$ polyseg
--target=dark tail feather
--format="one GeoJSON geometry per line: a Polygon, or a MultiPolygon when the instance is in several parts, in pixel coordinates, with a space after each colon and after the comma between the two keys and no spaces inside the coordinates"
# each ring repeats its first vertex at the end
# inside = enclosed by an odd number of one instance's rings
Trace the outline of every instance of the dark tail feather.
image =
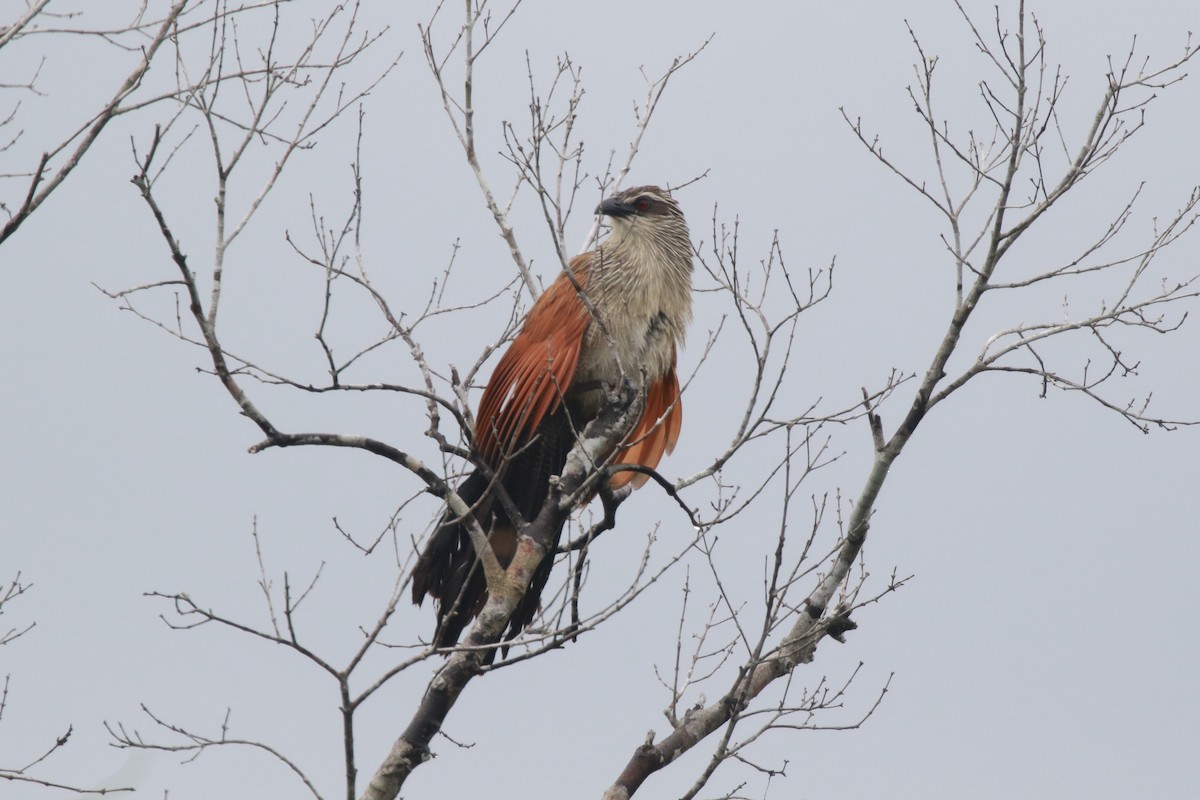
{"type": "MultiPolygon", "coordinates": [[[[438,528],[430,538],[413,571],[412,578],[412,601],[420,606],[427,595],[437,600],[438,624],[433,643],[438,647],[447,647],[456,644],[463,629],[482,606],[486,598],[486,584],[466,527],[453,512],[446,510],[438,528]]],[[[478,470],[467,477],[455,491],[469,507],[473,508],[482,526],[487,527],[486,498],[489,481],[478,470]]]]}
{"type": "MultiPolygon", "coordinates": [[[[570,418],[563,408],[543,420],[539,428],[537,447],[531,448],[516,459],[509,474],[517,473],[521,479],[505,480],[505,487],[527,521],[534,521],[547,497],[550,478],[561,473],[568,454],[576,440],[570,418]]],[[[504,637],[506,641],[514,638],[529,624],[540,609],[541,594],[547,583],[555,560],[554,553],[562,533],[561,525],[550,537],[548,552],[537,568],[524,595],[514,611],[504,637]]]]}
{"type": "MultiPolygon", "coordinates": [[[[486,581],[466,528],[455,514],[447,509],[438,528],[430,538],[413,571],[412,580],[412,601],[419,605],[427,595],[436,599],[438,623],[433,642],[436,647],[450,647],[457,643],[463,630],[482,609],[487,597],[486,581]]],[[[561,409],[542,421],[536,440],[513,457],[505,467],[502,482],[513,503],[527,521],[535,518],[547,496],[550,477],[559,473],[575,439],[567,416],[561,409]]],[[[488,479],[476,470],[457,487],[457,493],[475,513],[502,565],[506,567],[511,559],[516,543],[515,529],[508,516],[490,496],[488,479]]],[[[552,551],[540,564],[531,581],[529,588],[514,612],[504,639],[510,640],[532,621],[540,605],[540,595],[548,580],[553,562],[552,551]]],[[[551,548],[556,546],[562,529],[552,536],[551,548]]]]}

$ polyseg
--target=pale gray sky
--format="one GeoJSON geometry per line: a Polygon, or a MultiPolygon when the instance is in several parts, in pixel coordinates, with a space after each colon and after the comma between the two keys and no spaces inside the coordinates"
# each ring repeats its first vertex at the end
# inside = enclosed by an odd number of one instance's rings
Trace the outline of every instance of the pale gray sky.
{"type": "MultiPolygon", "coordinates": [[[[159,235],[132,185],[131,135],[144,147],[156,116],[118,119],[63,189],[0,251],[0,413],[4,420],[0,580],[19,572],[34,588],[7,609],[0,631],[36,620],[37,628],[0,652],[11,686],[0,730],[0,767],[18,766],[74,724],[73,741],[38,774],[90,786],[121,769],[146,798],[307,797],[293,775],[259,752],[218,749],[185,766],[172,754],[130,756],[109,747],[104,720],[165,740],[140,710],[215,736],[229,707],[232,736],[265,740],[302,765],[327,798],[342,790],[336,686],[292,652],[215,627],[175,633],[158,618],[171,608],[143,593],[180,591],[231,617],[266,625],[251,532],[256,516],[269,574],[303,584],[325,564],[300,626],[315,647],[340,663],[386,602],[397,568],[388,551],[364,559],[341,541],[330,520],[368,537],[418,485],[410,476],[364,453],[310,449],[246,454],[261,437],[209,374],[201,353],[121,311],[91,285],[114,289],[176,277],[159,235]]],[[[1198,430],[1142,434],[1110,411],[1058,391],[1041,400],[1036,379],[985,375],[927,418],[892,472],[879,501],[865,555],[877,591],[892,571],[916,577],[899,592],[860,612],[844,646],[827,640],[796,681],[839,685],[863,662],[843,709],[816,720],[834,726],[857,720],[893,673],[887,698],[859,731],[773,733],[752,750],[760,764],[788,769],[768,787],[762,774],[730,765],[700,795],[788,798],[1188,798],[1200,790],[1196,501],[1198,430]]],[[[940,110],[956,132],[990,130],[976,84],[996,79],[951,2],[829,3],[610,2],[601,5],[527,0],[479,67],[477,122],[484,167],[507,192],[499,122],[527,116],[526,54],[543,77],[564,50],[582,67],[586,91],[579,124],[591,171],[625,151],[648,75],[717,34],[696,62],[674,76],[628,182],[677,184],[710,172],[679,195],[696,239],[711,242],[711,216],[740,219],[744,263],[764,258],[774,229],[795,274],[837,263],[833,298],[802,318],[786,389],[793,414],[818,400],[837,408],[897,370],[922,372],[952,310],[953,274],[936,212],[867,154],[837,112],[842,106],[914,174],[932,179],[927,139],[906,93],[916,56],[904,20],[939,59],[940,110]]],[[[414,773],[406,798],[599,796],[650,730],[667,731],[654,665],[670,665],[685,569],[679,567],[596,633],[567,648],[472,683],[446,728],[467,750],[437,739],[437,760],[414,773]]],[[[449,296],[470,303],[508,283],[515,272],[451,133],[421,53],[417,30],[432,5],[371,9],[370,29],[392,29],[346,80],[362,82],[403,50],[397,70],[364,101],[365,257],[379,286],[398,308],[418,308],[460,240],[449,296]]],[[[228,347],[282,371],[320,381],[323,362],[313,340],[322,275],[293,255],[282,234],[310,244],[309,195],[331,221],[346,214],[355,122],[350,113],[296,159],[230,256],[223,322],[228,347]]],[[[1011,252],[1010,277],[1032,273],[1095,239],[1140,183],[1147,183],[1115,253],[1137,249],[1200,181],[1200,83],[1188,78],[1149,106],[1145,129],[1011,252]]],[[[1179,55],[1200,17],[1194,2],[1032,4],[1046,31],[1048,59],[1069,76],[1061,116],[1068,139],[1086,129],[1103,89],[1108,56],[1123,59],[1136,32],[1139,53],[1163,63],[1179,55]]],[[[23,74],[45,51],[41,97],[22,96],[25,138],[0,160],[13,173],[117,84],[125,64],[85,41],[35,37],[2,52],[0,74],[23,74]]],[[[367,433],[432,458],[420,401],[402,397],[304,397],[252,384],[255,397],[287,429],[367,433]]],[[[1154,393],[1153,409],[1168,417],[1200,418],[1199,328],[1191,321],[1171,337],[1124,330],[1118,340],[1141,374],[1112,383],[1114,401],[1154,393]]],[[[741,411],[734,331],[687,392],[683,439],[662,470],[670,478],[694,473],[722,449],[741,411]]],[[[655,518],[662,557],[690,533],[650,486],[623,507],[620,527],[594,555],[597,593],[628,578],[655,518]]],[[[1101,282],[999,298],[968,325],[957,365],[964,368],[994,331],[1090,308],[1120,285],[1101,282]]],[[[198,269],[210,255],[213,178],[201,131],[164,181],[167,210],[198,269]]],[[[716,556],[732,596],[755,602],[776,521],[769,504],[723,529],[716,556]]],[[[398,677],[359,716],[360,780],[364,782],[408,719],[433,662],[398,677]]],[[[469,366],[505,323],[500,306],[430,324],[422,339],[432,364],[469,366]]],[[[872,453],[863,422],[830,431],[841,461],[812,478],[805,493],[856,496],[872,453]]],[[[691,784],[712,748],[703,746],[648,781],[638,797],[678,797],[691,784]]],[[[546,280],[556,272],[554,252],[535,208],[517,212],[519,242],[546,280]]],[[[336,320],[346,348],[385,331],[369,305],[349,295],[336,320]]],[[[369,358],[358,379],[412,383],[412,365],[399,347],[369,358]]],[[[725,309],[703,294],[682,368],[689,374],[725,309]]],[[[1177,281],[1200,272],[1197,241],[1184,238],[1157,267],[1177,281]]],[[[389,642],[431,633],[432,611],[403,607],[389,642]]],[[[404,511],[402,535],[421,533],[437,510],[431,498],[404,511]]],[[[1053,350],[1060,364],[1078,367],[1093,353],[1082,336],[1053,350]]],[[[904,391],[881,411],[890,433],[911,399],[904,391]]],[[[258,191],[250,174],[230,188],[239,209],[258,191]]],[[[6,785],[4,797],[60,797],[55,791],[6,785]]],[[[712,589],[700,557],[687,563],[694,583],[712,589]]],[[[591,218],[573,219],[568,242],[582,242],[591,218]]],[[[295,13],[294,38],[325,3],[295,13]]],[[[990,28],[991,4],[967,3],[979,23],[990,28]]],[[[730,480],[749,480],[754,464],[731,464],[730,480]]],[[[377,653],[376,673],[409,651],[377,653]]]]}

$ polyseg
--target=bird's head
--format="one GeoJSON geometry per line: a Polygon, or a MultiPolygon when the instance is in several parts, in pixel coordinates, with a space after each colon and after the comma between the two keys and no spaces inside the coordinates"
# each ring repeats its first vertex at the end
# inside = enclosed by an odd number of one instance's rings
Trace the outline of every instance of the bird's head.
{"type": "Polygon", "coordinates": [[[656,186],[640,186],[626,189],[603,200],[597,207],[595,213],[610,218],[613,230],[613,237],[619,241],[631,236],[647,236],[660,239],[666,237],[688,239],[687,226],[681,209],[669,192],[656,186]]]}

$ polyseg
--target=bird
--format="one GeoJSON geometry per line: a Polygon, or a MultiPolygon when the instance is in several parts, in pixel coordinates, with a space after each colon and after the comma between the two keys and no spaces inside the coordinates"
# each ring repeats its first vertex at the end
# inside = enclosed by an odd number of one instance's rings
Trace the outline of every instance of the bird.
{"type": "MultiPolygon", "coordinates": [[[[643,413],[630,434],[609,455],[606,463],[639,465],[652,470],[674,447],[681,431],[682,409],[676,361],[692,317],[693,248],[683,212],[669,191],[649,185],[626,189],[603,199],[594,212],[610,221],[610,232],[594,249],[571,258],[565,271],[537,298],[484,389],[475,419],[472,437],[476,455],[489,469],[476,469],[455,488],[485,532],[500,564],[506,568],[517,548],[517,528],[509,514],[515,508],[526,523],[532,521],[547,498],[551,479],[561,472],[581,430],[604,409],[607,391],[629,378],[645,392],[643,413]],[[512,502],[507,511],[493,488],[498,481],[512,502]]],[[[412,601],[419,606],[427,595],[437,600],[437,625],[432,643],[437,648],[451,648],[487,601],[487,585],[464,520],[447,508],[420,555],[412,573],[412,601]]],[[[532,621],[551,570],[561,525],[510,620],[504,639],[510,641],[532,621]]],[[[643,472],[617,470],[608,479],[612,491],[640,486],[649,477],[643,472]]]]}

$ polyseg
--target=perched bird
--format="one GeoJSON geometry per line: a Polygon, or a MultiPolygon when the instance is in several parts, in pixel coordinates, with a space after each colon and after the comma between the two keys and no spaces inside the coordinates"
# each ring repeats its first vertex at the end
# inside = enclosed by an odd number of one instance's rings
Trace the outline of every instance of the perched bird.
{"type": "MultiPolygon", "coordinates": [[[[626,189],[602,201],[595,212],[611,219],[611,233],[593,250],[570,259],[574,285],[565,271],[537,299],[485,388],[475,422],[474,446],[526,522],[533,520],[547,497],[550,478],[560,473],[577,436],[605,405],[605,386],[617,386],[626,375],[638,386],[645,374],[645,409],[639,423],[607,462],[655,467],[677,442],[682,416],[675,355],[692,317],[692,246],[684,216],[670,193],[652,185],[626,189]]],[[[419,605],[427,594],[438,600],[435,647],[455,645],[468,621],[481,611],[488,595],[483,572],[463,521],[448,509],[413,570],[413,601],[419,605]]],[[[516,550],[517,532],[485,472],[477,469],[460,484],[456,493],[471,507],[500,563],[506,567],[516,550]]],[[[508,626],[508,640],[532,621],[554,560],[551,553],[542,561],[508,626]]],[[[644,483],[645,474],[619,470],[610,479],[612,489],[644,483]]]]}

